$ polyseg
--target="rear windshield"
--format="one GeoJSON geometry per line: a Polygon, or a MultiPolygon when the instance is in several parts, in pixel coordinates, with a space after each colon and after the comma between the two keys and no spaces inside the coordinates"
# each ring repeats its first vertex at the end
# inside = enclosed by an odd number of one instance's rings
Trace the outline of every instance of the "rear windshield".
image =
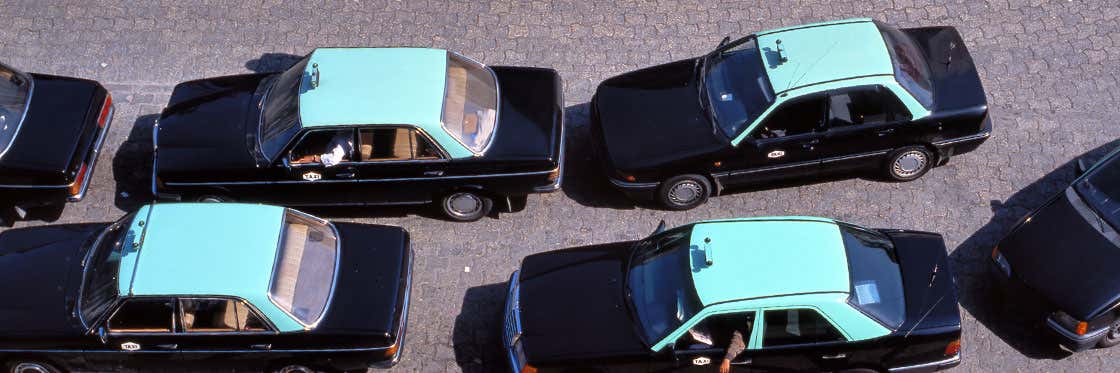
{"type": "Polygon", "coordinates": [[[289,209],[286,216],[276,264],[270,289],[270,299],[279,307],[305,326],[315,325],[324,313],[332,291],[336,270],[338,251],[338,239],[331,224],[289,209]]]}
{"type": "Polygon", "coordinates": [[[0,63],[0,158],[8,150],[18,131],[28,103],[32,83],[29,77],[25,74],[0,63]]]}
{"type": "Polygon", "coordinates": [[[496,80],[490,68],[453,53],[448,53],[444,107],[442,119],[444,129],[458,141],[474,153],[482,153],[488,146],[495,131],[498,112],[498,89],[496,80]]]}
{"type": "Polygon", "coordinates": [[[930,71],[921,50],[911,37],[899,29],[889,25],[877,23],[882,34],[892,61],[896,79],[900,85],[910,93],[920,103],[929,110],[933,107],[933,99],[932,84],[930,78],[930,71]]]}
{"type": "Polygon", "coordinates": [[[849,303],[891,329],[897,329],[903,321],[905,313],[905,303],[900,268],[893,243],[883,234],[859,228],[843,225],[841,231],[849,264],[851,291],[849,303]]]}

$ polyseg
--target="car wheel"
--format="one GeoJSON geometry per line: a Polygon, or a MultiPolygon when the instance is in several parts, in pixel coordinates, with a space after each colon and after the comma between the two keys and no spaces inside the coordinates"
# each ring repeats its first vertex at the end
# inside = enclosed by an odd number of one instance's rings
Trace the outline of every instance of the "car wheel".
{"type": "Polygon", "coordinates": [[[1102,338],[1098,343],[1098,347],[1102,348],[1106,348],[1115,346],[1120,344],[1120,318],[1111,324],[1108,331],[1102,338]]]}
{"type": "Polygon", "coordinates": [[[235,201],[231,198],[223,195],[215,194],[204,194],[196,197],[195,200],[196,202],[209,203],[217,203],[231,202],[235,201]]]}
{"type": "Polygon", "coordinates": [[[47,363],[35,361],[26,361],[24,362],[18,362],[10,364],[8,372],[13,373],[59,373],[58,369],[47,363]]]}
{"type": "Polygon", "coordinates": [[[444,214],[452,220],[463,222],[469,222],[476,221],[489,214],[493,205],[493,201],[489,198],[470,191],[461,191],[449,194],[443,198],[440,204],[444,214]]]}
{"type": "Polygon", "coordinates": [[[281,368],[275,371],[277,373],[315,373],[315,370],[305,366],[299,365],[289,365],[281,368]]]}
{"type": "Polygon", "coordinates": [[[707,178],[702,176],[689,174],[690,175],[682,175],[671,178],[663,182],[658,192],[658,199],[662,206],[672,210],[686,210],[694,208],[706,202],[710,195],[711,186],[707,178]]]}
{"type": "Polygon", "coordinates": [[[933,165],[933,155],[929,150],[924,147],[916,146],[901,148],[890,155],[886,164],[886,173],[889,178],[898,181],[912,181],[924,175],[933,165]]]}

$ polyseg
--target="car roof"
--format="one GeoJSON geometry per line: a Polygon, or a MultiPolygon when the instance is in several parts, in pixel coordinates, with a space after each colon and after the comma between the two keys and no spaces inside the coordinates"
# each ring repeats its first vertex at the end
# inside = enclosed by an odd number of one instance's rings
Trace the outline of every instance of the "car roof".
{"type": "Polygon", "coordinates": [[[442,128],[442,115],[446,81],[448,51],[440,49],[418,48],[318,48],[311,53],[301,84],[299,98],[300,121],[304,128],[324,128],[359,125],[415,126],[427,133],[455,159],[473,156],[470,151],[457,142],[442,128]],[[313,85],[314,77],[317,72],[319,79],[313,85]]]}
{"type": "Polygon", "coordinates": [[[226,203],[162,203],[142,207],[131,223],[120,263],[118,290],[122,296],[211,296],[243,298],[258,309],[281,331],[302,330],[301,326],[269,300],[268,295],[285,214],[285,208],[272,206],[226,203]]]}
{"type": "Polygon", "coordinates": [[[770,30],[756,34],[766,72],[776,94],[803,87],[855,78],[882,75],[893,76],[894,72],[892,62],[883,37],[873,19],[862,18],[810,24],[770,30]],[[777,52],[779,39],[783,55],[788,59],[781,63],[777,52]]]}
{"type": "Polygon", "coordinates": [[[708,221],[694,224],[690,240],[692,276],[697,295],[704,306],[740,300],[810,293],[849,293],[850,283],[846,253],[838,224],[830,219],[810,217],[782,217],[708,221]],[[712,265],[706,265],[705,252],[712,265]]]}

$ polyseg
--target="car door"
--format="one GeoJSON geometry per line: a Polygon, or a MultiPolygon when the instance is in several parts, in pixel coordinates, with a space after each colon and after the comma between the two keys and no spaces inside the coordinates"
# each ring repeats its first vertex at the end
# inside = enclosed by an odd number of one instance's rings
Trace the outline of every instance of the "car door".
{"type": "Polygon", "coordinates": [[[806,372],[829,371],[844,368],[847,364],[850,351],[844,335],[826,318],[818,310],[808,307],[782,309],[769,309],[762,312],[763,320],[759,323],[762,328],[760,348],[753,353],[752,372],[788,372],[793,371],[806,372]]]}
{"type": "Polygon", "coordinates": [[[351,127],[343,128],[318,129],[305,132],[291,147],[281,161],[284,170],[275,188],[277,192],[269,198],[289,205],[322,205],[349,204],[357,185],[358,175],[357,166],[355,162],[355,129],[351,127]]]}
{"type": "Polygon", "coordinates": [[[660,372],[707,373],[718,372],[721,363],[728,354],[729,349],[735,340],[741,351],[730,359],[730,371],[743,373],[751,371],[752,355],[748,349],[754,330],[755,311],[739,311],[708,316],[693,325],[669,347],[670,353],[663,355],[663,361],[652,365],[651,371],[660,372]]]}
{"type": "Polygon", "coordinates": [[[266,358],[261,352],[271,350],[275,332],[260,314],[243,300],[223,297],[183,297],[178,299],[178,313],[180,329],[179,347],[181,360],[194,367],[212,369],[250,368],[258,367],[266,358]],[[208,364],[221,364],[212,366],[208,364]]]}
{"type": "Polygon", "coordinates": [[[438,186],[444,176],[448,162],[442,151],[422,132],[407,126],[378,126],[358,129],[357,171],[360,182],[360,189],[354,199],[374,204],[423,203],[431,201],[433,192],[438,186]]]}
{"type": "Polygon", "coordinates": [[[829,93],[827,130],[819,148],[823,170],[834,171],[846,171],[878,167],[891,150],[906,145],[911,115],[905,107],[891,91],[881,86],[871,85],[833,91],[829,93]]]}
{"type": "Polygon", "coordinates": [[[142,370],[163,369],[176,361],[179,351],[176,334],[175,302],[171,298],[153,297],[125,298],[99,329],[104,332],[105,349],[92,349],[86,352],[86,359],[92,365],[99,367],[109,367],[113,370],[142,370]]]}
{"type": "Polygon", "coordinates": [[[818,94],[794,99],[782,104],[768,115],[738,147],[740,162],[733,166],[737,169],[730,172],[728,180],[732,183],[755,183],[792,177],[816,175],[819,171],[819,154],[818,149],[823,134],[825,115],[826,96],[818,94]]]}

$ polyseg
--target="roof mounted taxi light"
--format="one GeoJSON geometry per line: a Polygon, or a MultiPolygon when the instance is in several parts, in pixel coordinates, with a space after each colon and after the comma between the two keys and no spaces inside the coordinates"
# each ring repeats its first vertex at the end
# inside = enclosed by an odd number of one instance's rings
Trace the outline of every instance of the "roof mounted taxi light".
{"type": "Polygon", "coordinates": [[[704,241],[704,245],[702,249],[704,256],[705,264],[709,267],[713,265],[714,261],[714,254],[710,246],[711,238],[707,236],[704,241]]]}
{"type": "Polygon", "coordinates": [[[320,72],[318,68],[318,64],[313,62],[312,67],[310,83],[312,89],[317,88],[320,82],[320,72]]]}
{"type": "Polygon", "coordinates": [[[776,47],[776,51],[779,61],[779,63],[783,63],[788,62],[788,57],[785,53],[785,51],[782,47],[781,45],[782,41],[779,39],[775,41],[776,47]]]}

